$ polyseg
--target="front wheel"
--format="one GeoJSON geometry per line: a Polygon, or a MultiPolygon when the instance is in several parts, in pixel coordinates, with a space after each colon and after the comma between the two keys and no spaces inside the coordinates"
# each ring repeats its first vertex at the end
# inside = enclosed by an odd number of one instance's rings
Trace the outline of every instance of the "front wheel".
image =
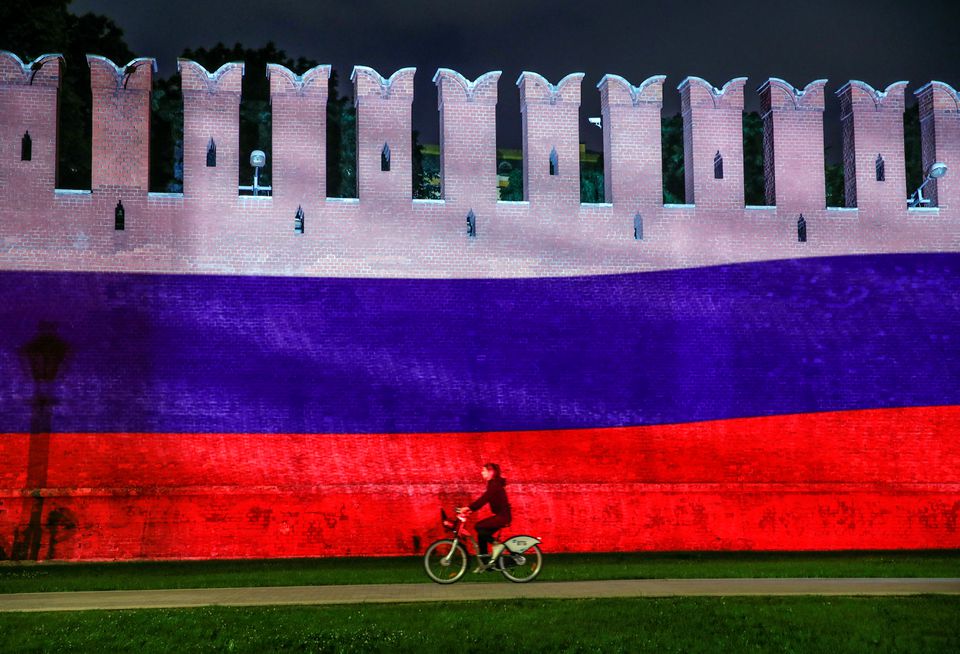
{"type": "Polygon", "coordinates": [[[463,546],[451,539],[437,540],[429,546],[424,556],[424,563],[425,571],[432,581],[442,584],[449,584],[457,581],[465,574],[468,563],[468,556],[463,546]]]}
{"type": "Polygon", "coordinates": [[[531,581],[539,575],[542,567],[542,553],[537,545],[533,545],[521,554],[505,551],[498,560],[497,567],[506,578],[512,582],[523,583],[531,581]]]}

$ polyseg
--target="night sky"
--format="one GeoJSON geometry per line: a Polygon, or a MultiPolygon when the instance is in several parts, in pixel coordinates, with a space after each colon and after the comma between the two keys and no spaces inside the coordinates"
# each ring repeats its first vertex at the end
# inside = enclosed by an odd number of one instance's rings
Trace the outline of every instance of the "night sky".
{"type": "Polygon", "coordinates": [[[800,88],[816,78],[829,79],[825,130],[828,143],[839,143],[838,104],[832,93],[850,79],[861,79],[880,89],[897,80],[909,80],[907,103],[913,102],[912,92],[933,78],[960,88],[960,0],[797,0],[790,2],[643,2],[639,1],[573,2],[530,0],[455,2],[360,0],[349,2],[178,0],[131,2],[127,0],[75,0],[70,9],[75,14],[91,11],[111,17],[124,31],[128,44],[138,55],[156,57],[163,77],[175,72],[176,58],[184,48],[209,47],[219,41],[256,48],[271,40],[293,57],[303,56],[334,65],[348,94],[350,72],[355,64],[372,66],[386,77],[402,66],[417,66],[414,124],[425,142],[437,142],[438,119],[433,75],[438,67],[454,68],[471,79],[489,70],[502,70],[498,108],[498,142],[501,147],[519,147],[519,98],[514,82],[523,69],[538,72],[554,83],[570,72],[584,72],[581,115],[581,140],[601,150],[601,131],[587,123],[586,117],[599,115],[599,95],[594,86],[606,72],[621,74],[635,85],[653,74],[666,74],[664,113],[679,111],[678,85],[688,74],[702,77],[718,87],[735,76],[747,76],[746,110],[759,109],[755,89],[770,76],[782,78],[800,88]]]}

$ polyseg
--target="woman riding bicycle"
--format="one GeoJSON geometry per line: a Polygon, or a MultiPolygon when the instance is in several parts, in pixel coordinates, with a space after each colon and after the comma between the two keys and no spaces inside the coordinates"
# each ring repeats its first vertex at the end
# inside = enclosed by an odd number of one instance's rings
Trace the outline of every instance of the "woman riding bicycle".
{"type": "MultiPolygon", "coordinates": [[[[493,515],[477,522],[475,528],[478,538],[478,552],[482,557],[487,555],[495,532],[510,525],[511,519],[511,510],[505,489],[506,481],[501,474],[500,466],[495,463],[485,463],[481,470],[482,477],[487,483],[486,491],[478,498],[466,507],[459,507],[457,511],[469,513],[478,510],[488,503],[493,515]]],[[[493,562],[492,558],[486,565],[479,566],[475,572],[479,572],[490,567],[493,562]]]]}

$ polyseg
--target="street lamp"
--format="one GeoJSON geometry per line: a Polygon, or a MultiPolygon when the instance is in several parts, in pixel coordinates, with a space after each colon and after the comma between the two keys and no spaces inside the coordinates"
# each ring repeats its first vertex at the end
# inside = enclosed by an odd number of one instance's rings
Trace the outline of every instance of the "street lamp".
{"type": "Polygon", "coordinates": [[[929,204],[930,200],[924,197],[922,191],[925,186],[932,180],[938,179],[944,176],[948,170],[947,165],[941,162],[935,162],[930,168],[925,179],[918,189],[908,199],[908,207],[918,207],[929,204]]]}
{"type": "Polygon", "coordinates": [[[248,186],[239,186],[239,190],[244,191],[250,191],[254,196],[258,196],[262,191],[266,195],[268,191],[272,194],[272,186],[261,186],[259,183],[260,170],[265,166],[266,160],[266,155],[263,151],[255,150],[250,154],[250,164],[254,169],[254,175],[253,184],[248,186]]]}
{"type": "Polygon", "coordinates": [[[29,516],[29,520],[22,531],[17,528],[14,538],[12,556],[14,560],[38,560],[42,538],[44,499],[42,491],[46,486],[49,460],[52,407],[56,400],[50,394],[51,388],[69,351],[68,344],[57,336],[54,323],[41,322],[36,336],[18,350],[22,360],[34,383],[34,391],[28,447],[25,486],[26,493],[23,498],[22,515],[29,516]]]}
{"type": "Polygon", "coordinates": [[[36,383],[51,382],[55,380],[60,367],[67,354],[67,344],[57,336],[54,328],[50,324],[42,323],[39,328],[38,333],[32,340],[20,348],[20,352],[27,365],[32,378],[36,383]]]}

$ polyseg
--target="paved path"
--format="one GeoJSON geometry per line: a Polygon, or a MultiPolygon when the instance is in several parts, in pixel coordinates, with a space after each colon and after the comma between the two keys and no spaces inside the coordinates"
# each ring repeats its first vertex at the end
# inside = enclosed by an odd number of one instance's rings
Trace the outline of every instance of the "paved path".
{"type": "Polygon", "coordinates": [[[175,608],[215,605],[240,606],[377,603],[535,598],[596,598],[631,597],[789,595],[882,595],[943,594],[960,595],[960,578],[728,578],[724,579],[657,579],[557,582],[532,582],[528,584],[462,582],[449,586],[430,584],[395,584],[150,590],[126,591],[90,591],[0,594],[0,611],[61,611],[95,609],[175,608]]]}

